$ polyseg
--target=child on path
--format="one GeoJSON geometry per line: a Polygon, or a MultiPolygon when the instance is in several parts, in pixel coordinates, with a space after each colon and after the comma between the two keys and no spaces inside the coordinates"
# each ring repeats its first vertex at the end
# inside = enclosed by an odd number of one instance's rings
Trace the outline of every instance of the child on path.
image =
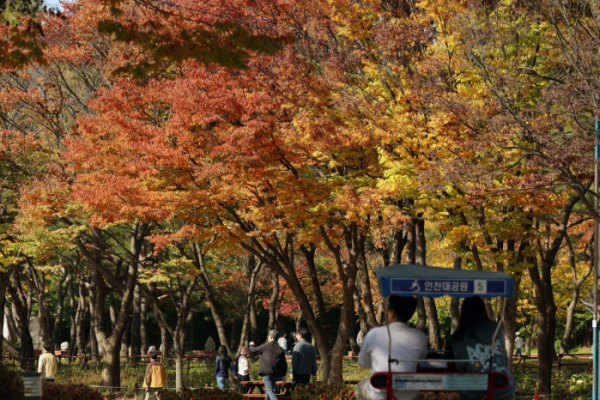
{"type": "Polygon", "coordinates": [[[515,343],[516,353],[515,355],[516,357],[521,356],[522,358],[522,353],[523,341],[521,337],[520,336],[520,332],[516,332],[516,336],[515,343]]]}
{"type": "Polygon", "coordinates": [[[241,350],[241,354],[238,360],[238,380],[237,378],[238,386],[238,391],[242,394],[246,394],[248,390],[244,385],[241,385],[241,382],[246,382],[250,380],[249,371],[249,362],[248,358],[249,350],[247,346],[243,346],[241,350]]]}

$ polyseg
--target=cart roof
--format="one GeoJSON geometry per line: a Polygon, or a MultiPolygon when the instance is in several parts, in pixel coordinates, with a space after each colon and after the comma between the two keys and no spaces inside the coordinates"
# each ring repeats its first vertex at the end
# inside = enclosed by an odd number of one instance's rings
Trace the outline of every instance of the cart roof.
{"type": "Polygon", "coordinates": [[[420,265],[403,265],[397,264],[387,267],[379,268],[376,273],[381,294],[385,297],[393,294],[403,296],[421,295],[427,297],[436,297],[447,295],[454,297],[470,297],[477,296],[485,298],[492,298],[501,296],[512,299],[514,295],[514,282],[512,278],[501,272],[482,271],[435,267],[420,265]]]}

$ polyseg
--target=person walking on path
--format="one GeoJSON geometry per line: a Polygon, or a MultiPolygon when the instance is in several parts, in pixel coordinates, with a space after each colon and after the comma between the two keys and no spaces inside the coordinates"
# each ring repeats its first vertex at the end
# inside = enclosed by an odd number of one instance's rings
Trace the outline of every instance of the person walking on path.
{"type": "Polygon", "coordinates": [[[277,400],[274,388],[280,376],[284,384],[287,373],[287,364],[284,351],[276,341],[279,333],[275,330],[271,330],[268,335],[268,342],[258,346],[254,347],[254,342],[250,342],[250,351],[261,355],[259,362],[259,373],[262,377],[265,385],[266,393],[265,400],[277,400]]]}
{"type": "Polygon", "coordinates": [[[150,400],[152,394],[155,394],[156,398],[160,400],[160,392],[164,387],[166,383],[166,373],[164,368],[162,364],[157,361],[157,353],[150,353],[150,362],[147,367],[144,380],[146,388],[146,393],[145,400],[150,400]]]}
{"type": "Polygon", "coordinates": [[[292,381],[292,392],[298,384],[308,384],[312,375],[316,379],[317,370],[316,353],[314,346],[310,343],[311,337],[310,332],[305,328],[299,328],[297,335],[298,341],[292,351],[292,361],[290,371],[290,377],[292,381]]]}
{"type": "Polygon", "coordinates": [[[520,332],[516,332],[515,344],[516,352],[515,356],[519,356],[522,357],[522,353],[523,341],[521,337],[520,336],[520,332]]]}
{"type": "Polygon", "coordinates": [[[236,377],[236,372],[234,368],[233,363],[231,359],[228,355],[226,346],[222,345],[219,348],[215,363],[215,373],[217,381],[218,386],[221,391],[225,390],[229,377],[229,370],[231,370],[233,375],[232,375],[234,380],[236,377]]]}
{"type": "Polygon", "coordinates": [[[237,381],[238,385],[238,391],[242,394],[246,394],[248,390],[245,386],[241,385],[241,382],[245,382],[250,381],[249,370],[249,362],[248,358],[249,350],[247,346],[243,346],[241,350],[240,358],[239,356],[238,361],[237,367],[238,371],[237,381]]]}
{"type": "Polygon", "coordinates": [[[44,343],[42,351],[42,354],[39,359],[38,368],[38,373],[41,373],[41,379],[50,382],[55,382],[55,375],[58,367],[58,363],[50,345],[44,343]]]}
{"type": "Polygon", "coordinates": [[[292,332],[289,341],[289,347],[293,349],[294,347],[297,343],[298,342],[297,337],[295,332],[292,332]]]}
{"type": "Polygon", "coordinates": [[[277,342],[278,342],[279,345],[283,350],[285,354],[287,351],[287,337],[286,339],[287,334],[286,333],[282,333],[284,334],[279,338],[277,342]]]}

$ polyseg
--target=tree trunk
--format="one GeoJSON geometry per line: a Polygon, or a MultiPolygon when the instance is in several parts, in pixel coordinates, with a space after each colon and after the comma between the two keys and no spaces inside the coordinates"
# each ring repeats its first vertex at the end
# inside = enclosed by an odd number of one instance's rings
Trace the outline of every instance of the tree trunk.
{"type": "MultiPolygon", "coordinates": [[[[20,324],[18,321],[18,318],[16,308],[14,302],[11,302],[11,304],[5,304],[5,313],[7,317],[7,321],[9,329],[17,338],[20,343],[20,337],[21,333],[19,328],[20,324]]],[[[9,281],[6,285],[10,285],[9,281]]],[[[8,292],[8,286],[7,288],[7,294],[8,292]]],[[[9,279],[9,277],[6,278],[9,279]]],[[[7,300],[9,299],[4,299],[7,300]]]]}
{"type": "MultiPolygon", "coordinates": [[[[452,335],[458,326],[460,317],[459,304],[460,302],[458,298],[452,297],[450,306],[451,326],[451,333],[452,335]]],[[[455,254],[454,257],[454,269],[462,269],[462,258],[455,254]]]]}
{"type": "Polygon", "coordinates": [[[516,336],[516,327],[517,299],[519,288],[520,278],[515,278],[515,288],[514,292],[515,294],[513,299],[503,299],[503,307],[505,307],[504,329],[505,333],[505,345],[509,361],[509,365],[512,372],[512,363],[514,355],[514,348],[516,336]]]}
{"type": "Polygon", "coordinates": [[[178,317],[177,325],[173,332],[173,351],[175,359],[176,371],[176,378],[175,385],[178,392],[184,388],[183,381],[183,361],[185,357],[185,344],[187,332],[188,322],[191,321],[191,314],[188,314],[189,310],[188,305],[189,298],[182,301],[185,303],[182,307],[182,314],[186,314],[178,317]]]}
{"type": "Polygon", "coordinates": [[[141,317],[142,297],[140,288],[137,284],[134,291],[133,310],[132,312],[131,327],[130,346],[132,355],[137,356],[141,354],[141,317]]]}
{"type": "Polygon", "coordinates": [[[351,328],[354,315],[354,305],[353,294],[355,290],[355,282],[357,270],[348,266],[346,279],[343,279],[344,290],[343,293],[343,305],[338,332],[338,336],[332,350],[331,359],[331,368],[328,381],[330,383],[336,383],[343,382],[343,358],[345,354],[348,338],[351,328]]]}
{"type": "Polygon", "coordinates": [[[407,243],[407,237],[402,230],[396,230],[392,238],[392,242],[390,248],[389,264],[392,265],[401,263],[402,253],[407,243]]]}
{"type": "MultiPolygon", "coordinates": [[[[295,255],[293,242],[294,240],[293,235],[287,234],[285,238],[285,247],[278,247],[269,243],[264,247],[259,244],[255,241],[248,243],[241,242],[242,247],[259,258],[260,260],[274,272],[283,277],[289,286],[296,299],[314,339],[316,348],[318,349],[322,362],[323,380],[327,380],[330,372],[330,358],[329,353],[330,347],[322,328],[321,324],[318,323],[316,314],[304,288],[306,286],[301,283],[297,273],[298,271],[296,262],[294,261],[295,255]]],[[[234,214],[237,219],[239,217],[234,214]]]]}
{"type": "Polygon", "coordinates": [[[0,271],[0,309],[1,313],[0,318],[0,363],[2,362],[3,352],[3,343],[5,339],[3,335],[4,329],[5,314],[4,311],[5,307],[4,307],[6,299],[6,288],[8,279],[7,278],[7,273],[0,271]]]}
{"type": "Polygon", "coordinates": [[[115,292],[111,292],[109,295],[109,314],[110,318],[106,330],[107,332],[111,332],[113,328],[116,324],[116,318],[117,320],[116,313],[114,293],[115,292]]]}
{"type": "Polygon", "coordinates": [[[130,334],[132,322],[132,320],[130,316],[126,321],[126,327],[122,337],[120,347],[120,351],[121,357],[126,358],[128,358],[128,351],[130,347],[129,345],[130,341],[130,334]]]}
{"type": "MultiPolygon", "coordinates": [[[[12,309],[12,305],[7,304],[7,300],[6,296],[9,294],[5,293],[5,299],[4,313],[6,317],[5,322],[7,326],[8,330],[8,335],[7,340],[10,342],[14,341],[15,339],[20,340],[19,338],[20,336],[17,329],[13,315],[12,309]]],[[[8,280],[9,278],[7,274],[6,279],[8,284],[9,284],[8,280]]]]}
{"type": "Polygon", "coordinates": [[[362,305],[358,291],[358,288],[355,288],[354,294],[353,298],[356,310],[359,320],[359,324],[360,330],[365,338],[369,330],[369,326],[362,305]]]}
{"type": "Polygon", "coordinates": [[[543,252],[541,258],[541,277],[535,258],[533,262],[534,267],[529,268],[530,275],[536,295],[538,310],[538,357],[539,361],[538,372],[538,387],[541,395],[552,395],[552,363],[556,356],[554,342],[556,335],[556,308],[552,283],[552,268],[567,232],[569,220],[573,207],[580,200],[581,196],[577,194],[571,196],[561,212],[554,239],[547,247],[543,252]]]}
{"type": "Polygon", "coordinates": [[[416,264],[416,247],[417,237],[416,226],[414,221],[412,217],[408,224],[407,232],[407,236],[406,250],[407,260],[408,264],[416,264]]]}
{"type": "Polygon", "coordinates": [[[155,310],[155,317],[157,320],[159,327],[161,339],[162,353],[163,359],[169,358],[172,354],[170,342],[168,337],[168,333],[166,328],[162,322],[163,321],[159,322],[158,323],[159,317],[156,316],[157,314],[155,310]]]}
{"type": "Polygon", "coordinates": [[[313,296],[317,306],[318,316],[321,323],[321,328],[329,346],[332,346],[335,339],[327,317],[327,313],[319,279],[318,278],[318,273],[316,267],[315,260],[316,246],[312,243],[310,243],[309,248],[303,245],[300,248],[306,260],[313,289],[313,296]]]}
{"type": "Polygon", "coordinates": [[[34,288],[37,293],[38,315],[39,326],[41,330],[43,344],[49,345],[54,349],[51,320],[46,295],[45,277],[43,273],[39,273],[35,268],[33,263],[30,259],[26,258],[26,267],[25,271],[28,278],[27,283],[28,287],[27,300],[29,315],[32,310],[31,303],[32,305],[31,298],[34,288]]]}
{"type": "MultiPolygon", "coordinates": [[[[151,284],[151,294],[156,318],[161,328],[166,330],[171,334],[173,341],[173,351],[175,356],[176,370],[176,389],[179,393],[183,388],[183,361],[185,357],[185,347],[187,334],[191,323],[193,319],[193,313],[191,312],[192,296],[195,291],[199,280],[207,278],[207,274],[204,265],[202,249],[200,243],[194,243],[192,249],[192,256],[196,265],[200,266],[201,273],[195,276],[188,282],[183,282],[178,275],[177,278],[172,280],[176,282],[177,291],[173,290],[171,284],[169,287],[169,293],[174,306],[177,312],[177,320],[175,329],[171,328],[159,308],[158,298],[155,284],[151,284]]],[[[183,255],[185,255],[184,250],[180,249],[183,255]]]]}
{"type": "Polygon", "coordinates": [[[241,348],[249,343],[249,321],[250,317],[249,312],[249,306],[246,313],[245,313],[241,331],[239,344],[238,347],[236,354],[237,355],[241,354],[241,348]]]}
{"type": "Polygon", "coordinates": [[[233,354],[227,338],[225,326],[222,319],[219,307],[213,295],[211,286],[207,278],[206,278],[203,273],[202,277],[202,284],[206,295],[206,299],[211,311],[212,316],[217,329],[218,334],[219,338],[220,344],[226,346],[229,354],[233,354]]]}
{"type": "Polygon", "coordinates": [[[567,311],[565,330],[560,346],[560,354],[569,354],[569,343],[573,326],[574,314],[578,301],[579,301],[580,287],[591,274],[591,273],[594,268],[594,238],[590,242],[590,252],[588,268],[587,270],[581,278],[577,279],[576,258],[576,254],[569,237],[566,238],[570,253],[570,264],[573,282],[574,285],[572,298],[567,311]]]}
{"type": "Polygon", "coordinates": [[[174,341],[173,351],[175,358],[176,373],[175,382],[176,390],[179,391],[183,389],[183,369],[184,371],[183,364],[183,352],[180,348],[176,343],[176,341],[174,341]]]}
{"type": "MultiPolygon", "coordinates": [[[[433,349],[439,350],[443,348],[442,340],[436,304],[435,303],[435,299],[431,298],[423,298],[424,303],[428,319],[429,337],[429,341],[433,349]]],[[[419,265],[426,265],[426,249],[425,226],[425,221],[420,218],[415,218],[416,240],[416,250],[415,263],[419,265]]]]}
{"type": "Polygon", "coordinates": [[[569,354],[569,343],[572,331],[574,315],[575,308],[576,308],[579,296],[579,287],[574,288],[572,299],[568,307],[565,326],[565,330],[560,345],[560,354],[569,354]]]}
{"type": "Polygon", "coordinates": [[[532,356],[531,355],[532,346],[533,334],[533,329],[535,326],[535,320],[533,312],[530,317],[529,329],[528,329],[526,341],[526,345],[527,347],[526,352],[528,357],[532,356]]]}
{"type": "Polygon", "coordinates": [[[125,284],[119,288],[121,296],[121,306],[112,332],[108,335],[104,328],[104,308],[107,291],[107,287],[102,274],[103,269],[101,257],[93,257],[83,245],[80,249],[90,264],[92,272],[92,280],[91,285],[94,289],[89,292],[90,313],[92,317],[92,325],[96,334],[96,338],[102,349],[104,363],[102,374],[103,385],[111,387],[120,387],[120,365],[119,352],[124,334],[128,326],[137,280],[140,254],[144,236],[147,231],[148,225],[134,224],[131,229],[129,252],[129,261],[127,267],[125,284]]]}
{"type": "MultiPolygon", "coordinates": [[[[85,340],[84,322],[87,310],[86,305],[86,287],[81,271],[78,275],[79,297],[76,314],[75,315],[75,325],[71,328],[76,331],[76,347],[79,353],[80,359],[80,364],[85,368],[87,362],[85,340]]],[[[91,352],[93,360],[97,361],[98,346],[95,338],[95,334],[89,336],[91,343],[93,340],[92,347],[93,350],[95,347],[95,352],[91,352]]]]}
{"type": "MultiPolygon", "coordinates": [[[[349,337],[349,343],[354,356],[358,355],[360,351],[360,347],[357,342],[356,337],[355,329],[351,329],[351,331],[349,337]]],[[[356,324],[355,324],[353,320],[353,328],[354,328],[356,324]]]]}
{"type": "Polygon", "coordinates": [[[193,249],[194,262],[197,268],[202,272],[200,275],[200,281],[203,288],[206,300],[210,308],[213,319],[216,326],[219,338],[220,344],[226,346],[229,354],[233,354],[231,347],[227,338],[225,326],[213,291],[210,278],[206,269],[201,251],[201,246],[199,243],[195,243],[193,249]]]}
{"type": "Polygon", "coordinates": [[[75,290],[74,286],[75,284],[73,276],[73,272],[71,270],[70,275],[70,280],[67,286],[68,291],[69,295],[69,306],[70,312],[69,311],[70,332],[69,336],[68,359],[68,363],[71,364],[73,360],[74,355],[77,341],[77,334],[76,311],[75,290]]]}
{"type": "Polygon", "coordinates": [[[53,348],[60,345],[60,329],[62,326],[62,321],[64,306],[64,298],[69,288],[71,277],[68,270],[63,266],[62,268],[63,274],[58,284],[57,295],[57,310],[53,326],[52,338],[53,348]],[[63,286],[67,287],[63,293],[63,286]]]}
{"type": "Polygon", "coordinates": [[[378,326],[377,319],[376,319],[371,288],[370,278],[369,276],[366,257],[364,253],[364,249],[361,249],[357,262],[358,270],[358,281],[361,290],[360,293],[362,296],[364,313],[370,330],[378,326]]]}
{"type": "Polygon", "coordinates": [[[145,355],[148,349],[147,336],[147,329],[146,325],[147,315],[147,310],[148,308],[146,299],[143,295],[141,299],[140,316],[140,354],[145,355]]]}
{"type": "Polygon", "coordinates": [[[422,296],[418,295],[416,296],[415,297],[417,302],[417,306],[418,320],[417,319],[416,329],[422,330],[425,328],[427,320],[427,316],[425,306],[424,299],[422,296]]]}
{"type": "MultiPolygon", "coordinates": [[[[232,349],[233,348],[235,347],[235,342],[236,338],[238,335],[239,322],[237,319],[233,319],[231,326],[230,337],[229,343],[232,349]]],[[[227,354],[236,354],[232,352],[230,353],[227,354]]]]}
{"type": "Polygon", "coordinates": [[[120,391],[121,384],[120,369],[120,346],[112,345],[107,346],[102,346],[103,351],[102,355],[103,365],[101,376],[103,385],[110,387],[109,391],[115,392],[120,391]]]}
{"type": "Polygon", "coordinates": [[[330,239],[325,229],[321,229],[321,234],[324,239],[327,246],[335,259],[337,268],[338,275],[342,282],[343,304],[338,332],[338,336],[333,347],[331,357],[331,367],[328,380],[329,383],[336,383],[343,382],[343,359],[354,317],[354,298],[356,287],[356,281],[359,269],[358,264],[365,245],[366,236],[360,232],[355,222],[352,222],[349,227],[344,227],[344,236],[345,248],[348,254],[346,262],[343,259],[341,249],[339,245],[334,245],[330,239]]]}
{"type": "Polygon", "coordinates": [[[247,346],[251,340],[251,320],[252,318],[256,319],[255,306],[254,307],[255,299],[255,290],[259,272],[262,268],[262,263],[256,263],[254,255],[250,255],[248,261],[247,272],[248,284],[246,289],[245,310],[244,318],[242,326],[241,335],[238,349],[236,354],[240,355],[242,346],[247,346]]]}
{"type": "Polygon", "coordinates": [[[548,336],[549,328],[549,322],[547,314],[548,308],[546,302],[546,296],[542,286],[539,271],[532,259],[531,263],[532,267],[529,268],[529,273],[536,296],[536,300],[538,312],[537,329],[538,363],[538,369],[537,373],[538,381],[538,389],[541,394],[551,394],[551,384],[552,362],[550,348],[551,341],[548,336]]]}
{"type": "Polygon", "coordinates": [[[21,354],[22,357],[21,364],[22,371],[29,372],[34,370],[34,348],[32,339],[29,328],[29,313],[27,307],[29,303],[27,297],[23,292],[18,278],[19,270],[15,267],[12,278],[12,284],[7,284],[7,290],[12,300],[12,304],[15,308],[18,324],[21,346],[22,349],[21,354]]]}
{"type": "Polygon", "coordinates": [[[160,309],[158,301],[157,289],[155,283],[149,283],[148,286],[151,294],[153,298],[152,304],[155,318],[159,327],[161,339],[161,344],[163,360],[170,356],[170,348],[168,338],[168,334],[166,325],[161,316],[160,309]]]}
{"type": "Polygon", "coordinates": [[[272,288],[271,295],[268,312],[269,317],[268,324],[268,331],[276,329],[277,319],[277,304],[279,297],[279,277],[276,272],[272,272],[271,276],[272,282],[272,288]]]}
{"type": "MultiPolygon", "coordinates": [[[[100,348],[93,325],[90,325],[90,329],[88,334],[90,346],[90,358],[95,362],[99,362],[100,360],[100,348]]],[[[85,354],[85,350],[84,348],[83,354],[85,354]]]]}
{"type": "Polygon", "coordinates": [[[258,339],[257,337],[258,325],[256,309],[256,296],[255,293],[252,297],[250,304],[250,328],[249,337],[250,341],[255,341],[255,343],[258,339]]]}
{"type": "Polygon", "coordinates": [[[438,320],[437,308],[435,303],[435,299],[431,298],[424,298],[425,309],[426,309],[428,319],[429,335],[429,342],[432,348],[438,350],[443,349],[443,345],[442,338],[440,333],[439,318],[438,320]]]}

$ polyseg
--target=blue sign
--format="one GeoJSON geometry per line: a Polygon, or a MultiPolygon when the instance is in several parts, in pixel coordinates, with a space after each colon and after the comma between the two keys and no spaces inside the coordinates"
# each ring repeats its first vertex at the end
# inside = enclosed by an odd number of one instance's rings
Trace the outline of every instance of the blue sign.
{"type": "Polygon", "coordinates": [[[418,294],[424,295],[439,294],[490,295],[500,296],[506,294],[506,282],[502,280],[470,279],[472,280],[446,279],[421,279],[391,278],[391,293],[396,294],[409,295],[418,294]]]}

